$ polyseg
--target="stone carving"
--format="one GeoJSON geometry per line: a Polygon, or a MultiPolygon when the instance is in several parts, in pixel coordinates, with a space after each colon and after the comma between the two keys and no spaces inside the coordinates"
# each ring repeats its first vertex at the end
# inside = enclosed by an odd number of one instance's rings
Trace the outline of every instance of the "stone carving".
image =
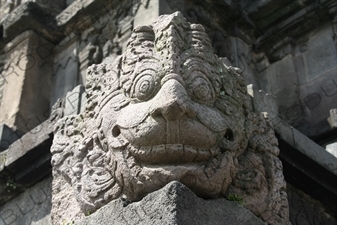
{"type": "Polygon", "coordinates": [[[114,63],[94,65],[88,68],[86,89],[87,105],[83,113],[62,118],[54,127],[55,138],[52,148],[52,162],[54,175],[61,174],[73,187],[76,197],[83,211],[92,213],[112,200],[121,197],[131,201],[138,201],[147,194],[161,188],[171,181],[179,181],[204,198],[227,197],[235,194],[243,198],[244,206],[270,224],[288,224],[288,205],[281,163],[277,157],[279,151],[272,127],[260,114],[252,112],[246,86],[239,69],[227,65],[214,54],[208,37],[201,25],[188,23],[179,12],[159,17],[151,26],[143,26],[135,28],[127,44],[126,50],[114,63]]]}

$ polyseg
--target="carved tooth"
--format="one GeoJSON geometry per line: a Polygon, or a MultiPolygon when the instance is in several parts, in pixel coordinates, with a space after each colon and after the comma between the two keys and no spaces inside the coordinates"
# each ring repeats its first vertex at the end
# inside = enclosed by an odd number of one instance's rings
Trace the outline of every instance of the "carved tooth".
{"type": "Polygon", "coordinates": [[[138,152],[138,155],[149,155],[151,153],[152,149],[152,147],[150,146],[144,146],[140,147],[140,148],[138,152]]]}
{"type": "Polygon", "coordinates": [[[197,155],[197,157],[193,160],[197,162],[200,161],[205,161],[209,159],[210,157],[210,152],[207,150],[199,149],[196,151],[198,152],[197,155]]]}
{"type": "Polygon", "coordinates": [[[183,152],[184,148],[185,147],[181,144],[168,144],[167,143],[166,148],[169,153],[178,153],[178,154],[183,152]]]}
{"type": "Polygon", "coordinates": [[[165,145],[156,145],[158,146],[154,146],[152,150],[153,155],[154,154],[161,153],[165,152],[165,145]]]}
{"type": "Polygon", "coordinates": [[[154,146],[152,150],[152,155],[150,156],[149,157],[152,162],[159,163],[165,162],[165,161],[167,158],[167,154],[165,150],[166,149],[165,145],[156,145],[158,146],[154,146]]]}
{"type": "Polygon", "coordinates": [[[197,149],[193,147],[186,145],[184,147],[184,151],[183,158],[188,162],[193,162],[194,160],[197,156],[197,149]]]}
{"type": "Polygon", "coordinates": [[[181,144],[167,144],[166,146],[166,150],[168,158],[169,161],[174,163],[175,162],[181,162],[186,159],[184,158],[186,157],[182,157],[184,153],[184,146],[181,144]]]}
{"type": "Polygon", "coordinates": [[[135,155],[138,154],[139,149],[140,147],[130,145],[128,149],[131,154],[131,155],[135,155]]]}
{"type": "Polygon", "coordinates": [[[139,148],[135,156],[137,158],[144,162],[149,160],[149,156],[151,156],[152,147],[150,146],[143,146],[139,148]]]}

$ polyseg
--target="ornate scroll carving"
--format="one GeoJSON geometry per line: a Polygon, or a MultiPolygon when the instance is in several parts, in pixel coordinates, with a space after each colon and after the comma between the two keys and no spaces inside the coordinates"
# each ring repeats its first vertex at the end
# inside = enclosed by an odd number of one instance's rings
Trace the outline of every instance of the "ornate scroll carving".
{"type": "Polygon", "coordinates": [[[52,151],[53,155],[52,161],[54,173],[62,174],[72,186],[83,212],[93,212],[110,201],[119,197],[124,197],[131,201],[139,200],[147,194],[174,180],[180,181],[200,196],[205,198],[224,197],[234,193],[243,197],[244,206],[270,224],[288,224],[288,204],[286,195],[281,163],[277,156],[279,152],[273,130],[267,121],[259,114],[251,111],[245,83],[238,68],[227,66],[214,54],[208,37],[201,25],[188,23],[179,12],[159,17],[151,26],[143,26],[135,28],[128,42],[125,53],[118,57],[114,63],[94,65],[88,68],[88,78],[86,87],[87,99],[86,110],[80,115],[64,117],[56,123],[54,131],[55,135],[52,151]]]}

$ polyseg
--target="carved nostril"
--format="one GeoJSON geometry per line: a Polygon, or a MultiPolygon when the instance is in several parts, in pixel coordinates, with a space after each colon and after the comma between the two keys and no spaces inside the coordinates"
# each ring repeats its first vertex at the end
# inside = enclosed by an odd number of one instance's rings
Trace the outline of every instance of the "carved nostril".
{"type": "Polygon", "coordinates": [[[224,135],[224,138],[230,141],[234,141],[234,137],[233,132],[231,129],[227,129],[224,135]]]}
{"type": "Polygon", "coordinates": [[[118,137],[121,133],[119,128],[117,125],[113,127],[112,132],[113,137],[118,137]]]}
{"type": "Polygon", "coordinates": [[[184,109],[182,109],[179,105],[176,100],[174,101],[172,101],[168,102],[162,106],[157,108],[151,112],[152,116],[161,116],[165,118],[167,120],[176,120],[181,118],[185,113],[184,109]]]}
{"type": "MultiPolygon", "coordinates": [[[[157,117],[161,116],[168,120],[178,120],[185,115],[189,117],[195,116],[194,110],[191,108],[191,104],[189,104],[189,98],[184,86],[178,79],[177,75],[173,74],[169,74],[163,80],[161,90],[157,94],[156,98],[154,100],[151,108],[150,113],[153,117],[157,117]]],[[[181,77],[178,78],[182,79],[181,77]]]]}

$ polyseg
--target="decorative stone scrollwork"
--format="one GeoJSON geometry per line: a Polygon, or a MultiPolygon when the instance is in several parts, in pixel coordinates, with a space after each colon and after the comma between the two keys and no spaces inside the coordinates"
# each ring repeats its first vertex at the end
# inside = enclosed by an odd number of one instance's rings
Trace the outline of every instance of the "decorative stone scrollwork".
{"type": "Polygon", "coordinates": [[[86,110],[80,115],[64,117],[56,123],[54,130],[55,136],[52,148],[52,162],[54,173],[62,174],[72,186],[82,210],[92,212],[116,198],[123,197],[131,201],[139,200],[147,194],[160,188],[171,181],[176,180],[184,184],[200,196],[206,198],[225,197],[231,194],[242,196],[245,207],[267,222],[273,224],[288,224],[288,206],[281,162],[277,157],[279,151],[272,127],[261,115],[251,110],[245,83],[238,68],[225,65],[213,52],[208,36],[201,25],[188,23],[179,12],[159,17],[152,25],[135,28],[128,42],[125,53],[118,57],[114,63],[94,65],[88,68],[88,78],[86,87],[87,99],[86,110]]]}

